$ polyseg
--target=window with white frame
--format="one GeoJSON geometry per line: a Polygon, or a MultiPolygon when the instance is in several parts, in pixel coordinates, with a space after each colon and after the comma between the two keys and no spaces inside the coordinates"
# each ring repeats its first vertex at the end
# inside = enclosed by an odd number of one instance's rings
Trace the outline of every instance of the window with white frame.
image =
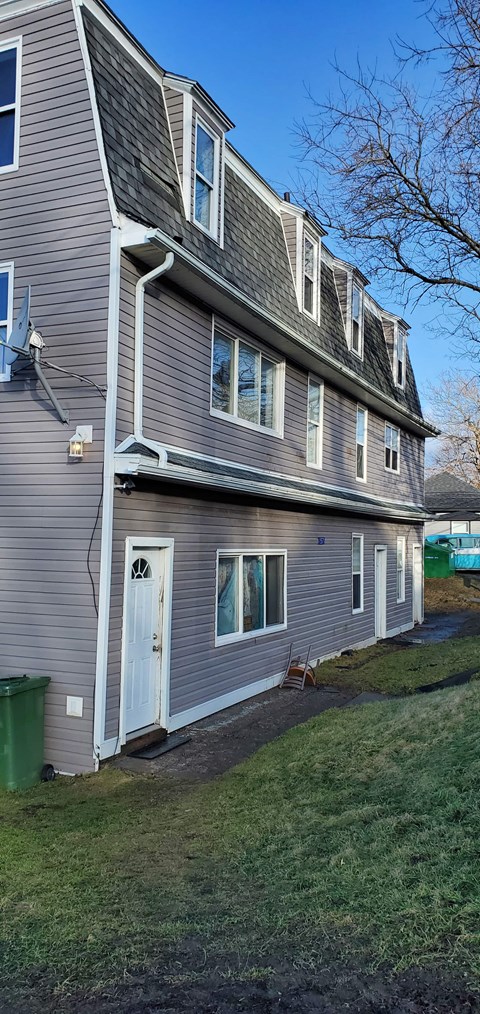
{"type": "Polygon", "coordinates": [[[357,534],[352,534],[352,613],[358,613],[363,611],[363,601],[364,595],[363,588],[364,566],[363,555],[364,557],[364,539],[363,535],[357,534]]]}
{"type": "Polygon", "coordinates": [[[397,603],[405,602],[405,576],[406,554],[406,544],[405,537],[397,537],[396,576],[396,595],[397,603]]]}
{"type": "Polygon", "coordinates": [[[194,222],[211,235],[215,236],[217,231],[216,225],[218,216],[219,139],[212,134],[204,124],[197,120],[195,138],[195,170],[194,193],[194,222]]]}
{"type": "Polygon", "coordinates": [[[0,379],[8,379],[9,368],[5,364],[5,348],[4,344],[9,336],[12,325],[13,280],[13,264],[0,264],[0,343],[0,379]]]}
{"type": "Polygon", "coordinates": [[[256,636],[263,633],[270,633],[286,627],[286,551],[260,552],[224,552],[218,553],[217,580],[217,602],[216,635],[218,643],[256,636]]]}
{"type": "Polygon", "coordinates": [[[398,428],[386,423],[385,426],[385,469],[398,473],[399,469],[399,452],[400,432],[398,428]]]}
{"type": "Polygon", "coordinates": [[[318,288],[317,284],[318,266],[318,245],[309,235],[304,235],[303,258],[303,307],[304,311],[315,319],[317,319],[317,310],[318,288]]]}
{"type": "Polygon", "coordinates": [[[212,413],[224,415],[244,425],[267,430],[277,435],[282,435],[283,423],[283,363],[274,360],[246,342],[238,338],[232,338],[216,330],[213,341],[211,407],[212,413]]]}
{"type": "Polygon", "coordinates": [[[367,456],[367,410],[361,406],[357,406],[356,423],[356,478],[360,481],[366,482],[367,456]]]}
{"type": "Polygon", "coordinates": [[[0,43],[0,173],[11,171],[18,168],[19,128],[20,104],[20,85],[21,59],[20,40],[13,42],[0,43]]]}
{"type": "Polygon", "coordinates": [[[398,324],[395,330],[394,353],[394,378],[396,386],[402,389],[405,387],[406,369],[406,331],[398,324]]]}
{"type": "Polygon", "coordinates": [[[470,534],[470,521],[451,521],[450,526],[451,534],[470,534]]]}
{"type": "Polygon", "coordinates": [[[354,281],[352,285],[351,310],[351,349],[355,354],[361,358],[363,357],[363,339],[364,297],[363,290],[354,281]]]}
{"type": "Polygon", "coordinates": [[[314,379],[309,377],[308,380],[308,400],[307,423],[307,464],[315,467],[322,468],[323,423],[323,383],[314,379]]]}

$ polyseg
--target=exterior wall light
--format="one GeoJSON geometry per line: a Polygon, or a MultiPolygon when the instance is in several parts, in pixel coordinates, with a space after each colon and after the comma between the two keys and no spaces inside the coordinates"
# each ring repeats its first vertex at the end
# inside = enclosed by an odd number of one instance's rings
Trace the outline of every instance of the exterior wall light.
{"type": "Polygon", "coordinates": [[[85,426],[78,426],[75,432],[69,441],[69,459],[81,460],[83,458],[84,448],[84,444],[88,443],[92,443],[93,437],[93,428],[90,424],[85,426]]]}

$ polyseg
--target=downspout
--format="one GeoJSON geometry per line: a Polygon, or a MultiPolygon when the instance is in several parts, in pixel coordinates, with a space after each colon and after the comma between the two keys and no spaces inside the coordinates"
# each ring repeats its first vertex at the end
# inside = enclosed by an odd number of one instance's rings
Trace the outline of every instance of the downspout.
{"type": "Polygon", "coordinates": [[[144,317],[145,289],[147,284],[169,271],[174,264],[174,254],[170,251],[161,264],[140,278],[136,284],[135,299],[135,372],[134,395],[134,436],[136,441],[142,442],[143,438],[143,384],[144,362],[144,317]]]}

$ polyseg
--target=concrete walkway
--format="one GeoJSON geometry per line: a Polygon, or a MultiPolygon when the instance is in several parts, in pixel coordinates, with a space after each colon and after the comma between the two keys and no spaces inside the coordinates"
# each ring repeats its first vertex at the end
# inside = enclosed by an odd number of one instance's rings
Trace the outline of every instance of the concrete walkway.
{"type": "MultiPolygon", "coordinates": [[[[207,781],[223,773],[253,754],[262,746],[292,728],[329,709],[354,706],[389,699],[389,695],[367,692],[358,694],[352,691],[320,686],[314,687],[307,686],[303,691],[274,689],[202,720],[180,731],[191,738],[188,742],[152,760],[123,756],[113,762],[116,767],[135,773],[165,775],[189,781],[207,781]]],[[[427,615],[423,624],[390,640],[398,643],[415,645],[437,643],[459,634],[465,623],[473,615],[469,611],[454,613],[434,613],[427,615]]]]}
{"type": "Polygon", "coordinates": [[[357,696],[355,692],[343,691],[335,688],[307,686],[303,691],[273,689],[247,701],[219,712],[183,730],[191,738],[189,742],[153,760],[145,760],[126,756],[118,758],[114,765],[132,772],[173,776],[191,781],[207,781],[239,763],[257,751],[261,746],[279,736],[287,730],[331,708],[345,706],[357,696]]]}

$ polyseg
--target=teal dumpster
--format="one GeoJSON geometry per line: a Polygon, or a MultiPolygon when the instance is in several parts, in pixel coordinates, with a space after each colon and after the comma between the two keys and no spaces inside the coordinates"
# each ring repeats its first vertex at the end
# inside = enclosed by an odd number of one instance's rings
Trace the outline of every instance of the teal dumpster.
{"type": "Polygon", "coordinates": [[[0,678],[0,787],[10,790],[26,788],[41,780],[44,761],[44,710],[45,690],[50,681],[50,677],[31,676],[0,678]]]}

